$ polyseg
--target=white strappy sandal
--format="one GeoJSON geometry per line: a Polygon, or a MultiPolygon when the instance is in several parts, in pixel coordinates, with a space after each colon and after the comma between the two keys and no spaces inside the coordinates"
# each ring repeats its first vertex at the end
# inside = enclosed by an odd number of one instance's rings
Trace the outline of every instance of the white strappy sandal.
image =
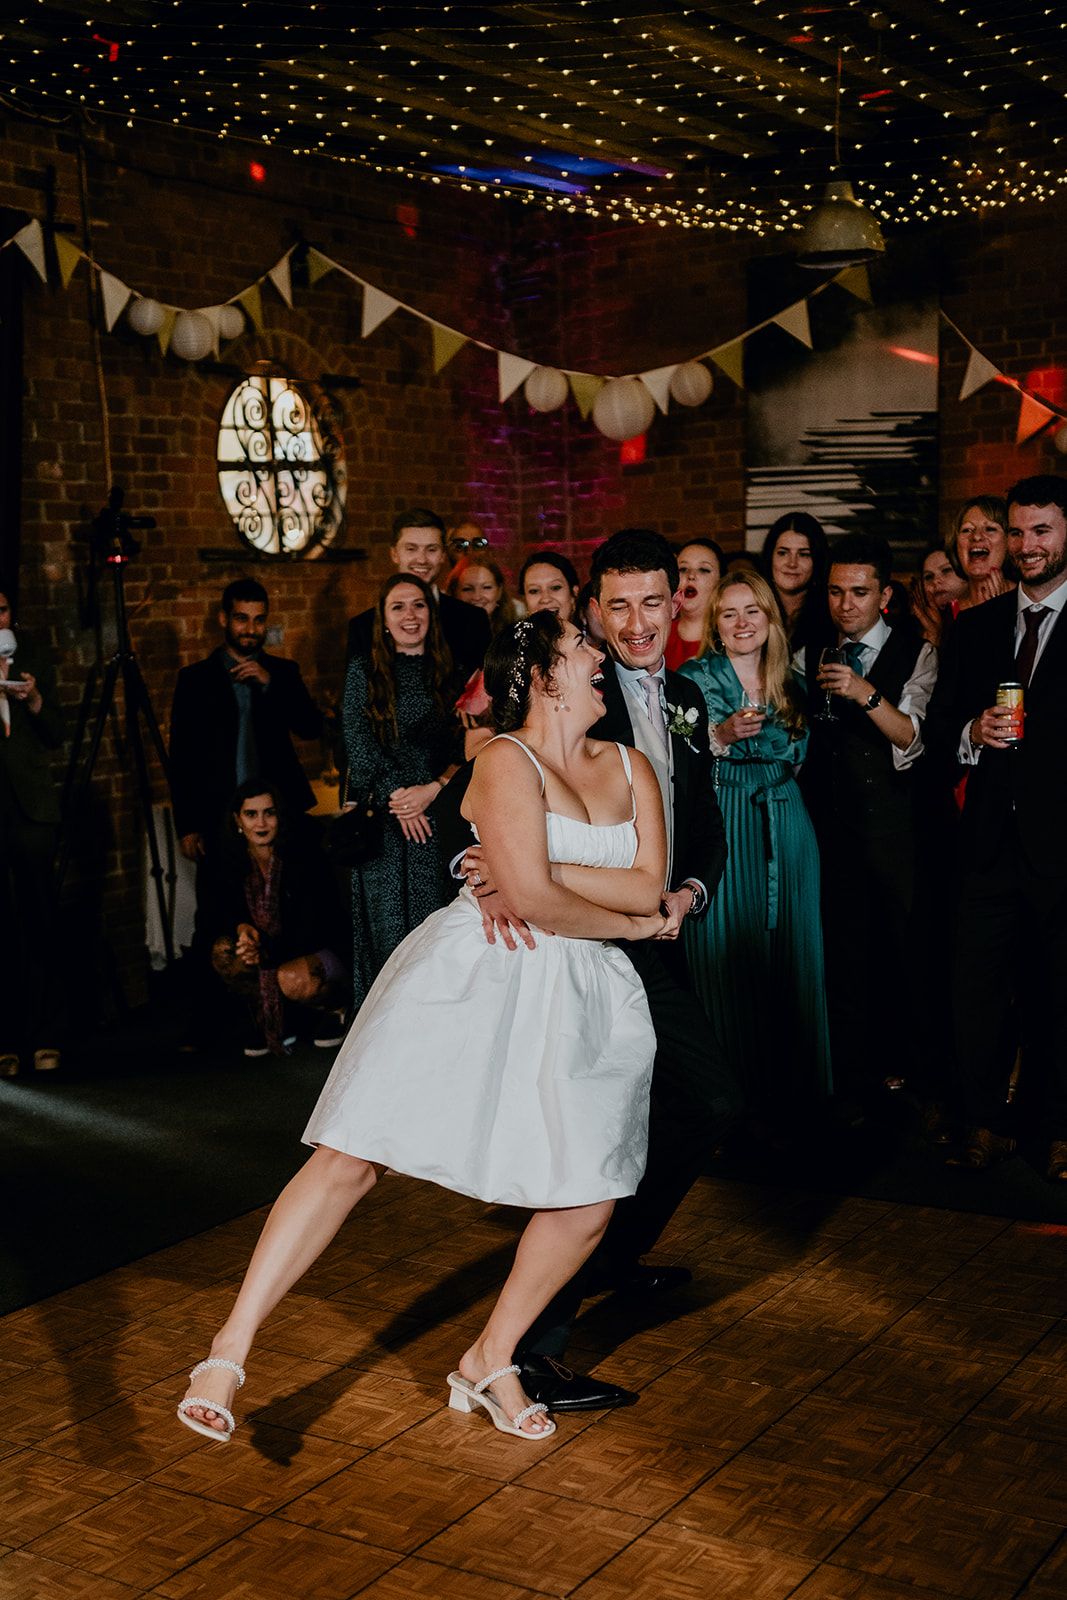
{"type": "MultiPolygon", "coordinates": [[[[231,1411],[216,1401],[189,1394],[177,1406],[177,1418],[190,1429],[217,1442],[229,1443],[237,1424],[231,1411]],[[212,1411],[222,1418],[227,1426],[224,1432],[188,1415],[187,1408],[198,1407],[212,1411]]],[[[210,1369],[224,1369],[236,1375],[238,1391],[245,1383],[245,1371],[239,1364],[223,1358],[209,1358],[196,1365],[189,1374],[191,1383],[203,1372],[210,1369]]]]}
{"type": "Polygon", "coordinates": [[[535,1443],[550,1436],[556,1429],[556,1423],[549,1418],[545,1426],[534,1432],[525,1431],[521,1424],[531,1416],[544,1414],[547,1418],[548,1406],[540,1402],[528,1404],[513,1417],[509,1417],[499,1402],[488,1391],[491,1384],[504,1376],[521,1372],[519,1365],[509,1365],[491,1373],[476,1383],[471,1382],[456,1371],[449,1374],[447,1380],[450,1390],[449,1407],[468,1415],[479,1405],[484,1408],[498,1430],[535,1443]]]}

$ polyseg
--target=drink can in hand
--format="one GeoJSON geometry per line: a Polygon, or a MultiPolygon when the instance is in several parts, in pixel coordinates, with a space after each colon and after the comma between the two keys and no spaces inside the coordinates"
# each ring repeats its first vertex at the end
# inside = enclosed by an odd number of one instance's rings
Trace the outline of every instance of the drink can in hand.
{"type": "Polygon", "coordinates": [[[1002,682],[996,690],[996,706],[1010,708],[1013,714],[1010,733],[1004,736],[1009,743],[1017,743],[1024,738],[1024,688],[1020,682],[1002,682]]]}

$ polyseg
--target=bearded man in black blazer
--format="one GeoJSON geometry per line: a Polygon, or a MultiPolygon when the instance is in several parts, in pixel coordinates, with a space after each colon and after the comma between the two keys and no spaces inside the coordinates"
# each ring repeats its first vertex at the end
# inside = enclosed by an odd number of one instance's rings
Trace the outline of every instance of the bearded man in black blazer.
{"type": "MultiPolygon", "coordinates": [[[[526,1392],[557,1410],[592,1409],[633,1403],[637,1395],[606,1382],[572,1372],[559,1363],[583,1295],[609,1289],[647,1297],[683,1284],[691,1276],[686,1268],[645,1266],[639,1258],[652,1248],[709,1158],[712,1149],[740,1108],[739,1088],[713,1051],[710,1024],[691,986],[679,933],[687,915],[701,915],[720,880],[726,859],[725,832],[713,785],[706,708],[699,691],[689,680],[666,670],[664,656],[678,582],[677,562],[669,544],[654,532],[634,529],[616,534],[595,552],[591,581],[608,655],[603,665],[605,716],[589,731],[597,740],[613,740],[641,750],[651,761],[663,795],[668,839],[668,871],[663,900],[670,922],[658,940],[624,946],[644,985],[657,1038],[646,1171],[635,1195],[617,1202],[606,1235],[583,1273],[562,1291],[529,1330],[517,1355],[526,1392]]],[[[432,810],[439,844],[450,864],[467,858],[471,885],[480,884],[485,867],[479,851],[468,851],[470,829],[458,810],[470,768],[454,777],[432,810]]],[[[481,898],[484,916],[495,919],[500,935],[513,944],[515,923],[492,893],[481,898]]]]}
{"type": "Polygon", "coordinates": [[[1067,478],[1044,474],[1017,482],[1008,492],[1008,551],[1022,578],[1018,589],[962,613],[949,634],[928,721],[930,743],[944,766],[958,760],[969,772],[961,826],[961,872],[952,978],[955,1043],[968,1130],[962,1162],[973,1169],[983,1169],[1015,1147],[1006,1120],[1005,1092],[1015,1047],[1013,1012],[1021,1029],[1028,1078],[1032,1062],[1046,1067],[1046,1114],[1051,1141],[1047,1176],[1054,1181],[1067,1181],[1067,842],[1061,818],[1067,787],[1067,620],[1067,478]],[[996,703],[998,684],[1019,681],[1026,697],[1021,740],[1017,713],[996,703]]]}

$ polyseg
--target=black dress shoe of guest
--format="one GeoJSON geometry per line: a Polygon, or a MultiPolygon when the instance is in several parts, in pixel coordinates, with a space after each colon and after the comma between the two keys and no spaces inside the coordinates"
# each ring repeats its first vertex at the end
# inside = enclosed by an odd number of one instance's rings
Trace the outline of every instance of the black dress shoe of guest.
{"type": "Polygon", "coordinates": [[[968,1131],[961,1156],[957,1164],[971,1170],[985,1170],[1013,1153],[1017,1143],[1013,1137],[999,1135],[986,1128],[978,1127],[968,1131]]]}
{"type": "Polygon", "coordinates": [[[692,1273],[688,1268],[677,1266],[653,1266],[636,1262],[617,1270],[591,1271],[588,1283],[588,1294],[597,1294],[610,1291],[623,1295],[637,1297],[654,1297],[671,1292],[692,1282],[692,1273]]]}
{"type": "Polygon", "coordinates": [[[521,1383],[530,1399],[547,1405],[552,1412],[607,1409],[632,1405],[638,1401],[638,1394],[601,1379],[577,1373],[554,1358],[531,1354],[521,1359],[521,1383]]]}

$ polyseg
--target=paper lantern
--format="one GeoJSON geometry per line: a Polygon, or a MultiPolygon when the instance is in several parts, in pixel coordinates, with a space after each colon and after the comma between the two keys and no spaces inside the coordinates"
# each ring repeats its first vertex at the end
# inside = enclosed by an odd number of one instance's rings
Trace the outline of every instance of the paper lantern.
{"type": "Polygon", "coordinates": [[[686,406],[698,406],[704,403],[712,392],[713,384],[712,374],[701,361],[689,361],[679,365],[671,376],[669,390],[671,397],[680,404],[686,406]]]}
{"type": "Polygon", "coordinates": [[[564,373],[551,367],[538,366],[529,374],[524,385],[524,395],[530,406],[538,412],[547,413],[560,408],[566,401],[570,389],[564,373]]]}
{"type": "Polygon", "coordinates": [[[635,377],[609,380],[599,392],[594,402],[592,412],[593,422],[600,432],[610,439],[624,441],[644,432],[652,422],[655,412],[655,402],[646,387],[635,377]]]}
{"type": "Polygon", "coordinates": [[[245,331],[245,318],[240,306],[231,303],[220,306],[218,314],[218,325],[220,337],[226,340],[231,340],[237,338],[245,331]]]}
{"type": "Polygon", "coordinates": [[[132,300],[127,312],[127,321],[132,330],[140,335],[149,336],[156,334],[162,326],[165,318],[165,309],[160,303],[153,299],[145,297],[137,297],[132,300]]]}
{"type": "Polygon", "coordinates": [[[210,352],[214,344],[214,332],[210,320],[199,311],[180,311],[176,318],[170,342],[170,350],[176,355],[188,361],[198,361],[210,352]]]}
{"type": "Polygon", "coordinates": [[[1067,454],[1067,425],[1059,429],[1053,437],[1053,443],[1056,450],[1060,453],[1067,454]]]}

